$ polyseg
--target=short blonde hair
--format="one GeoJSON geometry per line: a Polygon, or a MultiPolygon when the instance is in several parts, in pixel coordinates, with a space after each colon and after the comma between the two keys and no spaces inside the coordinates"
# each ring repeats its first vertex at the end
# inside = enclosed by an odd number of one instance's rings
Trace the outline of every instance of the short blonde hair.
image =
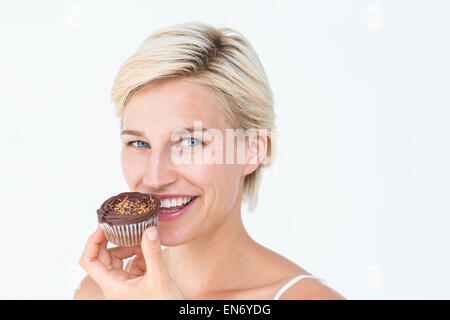
{"type": "Polygon", "coordinates": [[[199,22],[189,22],[175,25],[161,29],[147,37],[135,53],[122,64],[113,84],[111,97],[116,107],[116,114],[121,118],[131,96],[151,82],[164,79],[188,77],[198,83],[206,85],[214,89],[223,106],[227,118],[232,125],[234,129],[266,129],[268,133],[267,138],[267,152],[260,165],[257,169],[245,177],[243,188],[243,199],[248,201],[248,210],[253,211],[257,203],[262,168],[270,167],[274,159],[275,149],[274,133],[275,129],[275,116],[273,108],[273,95],[264,69],[254,49],[244,36],[235,30],[228,28],[218,28],[199,22]]]}

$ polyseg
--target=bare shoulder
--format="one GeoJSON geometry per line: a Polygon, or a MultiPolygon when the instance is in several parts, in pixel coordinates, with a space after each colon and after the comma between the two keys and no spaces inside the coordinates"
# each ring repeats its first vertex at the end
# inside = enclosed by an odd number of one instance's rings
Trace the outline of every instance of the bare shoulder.
{"type": "Polygon", "coordinates": [[[105,298],[101,289],[97,284],[90,276],[86,276],[81,282],[79,286],[75,292],[73,299],[76,300],[104,300],[105,298]]]}
{"type": "MultiPolygon", "coordinates": [[[[277,278],[272,279],[272,283],[269,286],[273,296],[287,283],[296,276],[301,275],[312,275],[311,273],[285,257],[261,245],[260,250],[264,256],[265,266],[265,274],[278,274],[277,278]]],[[[298,281],[291,286],[280,296],[279,300],[342,300],[346,298],[333,289],[319,281],[318,279],[307,277],[298,281]]]]}
{"type": "Polygon", "coordinates": [[[310,278],[305,278],[300,280],[290,287],[280,296],[279,300],[345,300],[346,298],[336,291],[325,284],[321,283],[318,279],[310,278]]]}

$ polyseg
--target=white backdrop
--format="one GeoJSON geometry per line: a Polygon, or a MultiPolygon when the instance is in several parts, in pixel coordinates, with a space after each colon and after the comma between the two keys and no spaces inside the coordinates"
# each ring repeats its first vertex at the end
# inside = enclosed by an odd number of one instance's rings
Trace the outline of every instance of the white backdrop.
{"type": "Polygon", "coordinates": [[[119,123],[109,99],[112,82],[121,63],[132,54],[150,33],[162,27],[186,21],[202,21],[218,27],[232,27],[242,32],[255,47],[266,69],[275,97],[277,124],[281,132],[277,165],[273,173],[264,177],[258,210],[251,213],[243,212],[246,228],[256,240],[290,259],[327,282],[349,299],[449,299],[449,268],[450,154],[449,149],[450,121],[450,6],[448,1],[335,1],[189,1],[1,1],[0,6],[1,173],[0,299],[71,299],[75,288],[83,274],[77,264],[87,237],[96,227],[96,210],[105,198],[128,189],[120,168],[119,123]]]}

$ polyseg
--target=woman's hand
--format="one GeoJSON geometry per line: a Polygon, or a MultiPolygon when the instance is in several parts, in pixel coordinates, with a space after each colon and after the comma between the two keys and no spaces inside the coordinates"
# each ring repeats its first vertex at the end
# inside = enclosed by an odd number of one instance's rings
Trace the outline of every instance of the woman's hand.
{"type": "Polygon", "coordinates": [[[99,285],[103,292],[104,296],[109,299],[184,299],[179,289],[170,277],[162,260],[162,254],[156,227],[152,226],[147,228],[144,233],[142,238],[141,247],[118,247],[107,249],[107,242],[100,225],[95,232],[89,237],[83,254],[79,262],[93,280],[99,285]],[[135,263],[134,261],[123,271],[123,259],[137,255],[135,263]]]}

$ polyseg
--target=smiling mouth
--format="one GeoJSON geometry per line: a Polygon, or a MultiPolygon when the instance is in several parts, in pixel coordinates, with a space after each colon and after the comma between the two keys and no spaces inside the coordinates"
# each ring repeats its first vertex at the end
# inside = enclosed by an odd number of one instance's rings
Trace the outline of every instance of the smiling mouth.
{"type": "Polygon", "coordinates": [[[169,208],[164,207],[160,207],[159,212],[161,214],[168,214],[175,213],[179,211],[180,211],[187,206],[194,200],[199,196],[194,196],[196,197],[193,197],[187,202],[183,204],[178,206],[174,206],[169,208]]]}

